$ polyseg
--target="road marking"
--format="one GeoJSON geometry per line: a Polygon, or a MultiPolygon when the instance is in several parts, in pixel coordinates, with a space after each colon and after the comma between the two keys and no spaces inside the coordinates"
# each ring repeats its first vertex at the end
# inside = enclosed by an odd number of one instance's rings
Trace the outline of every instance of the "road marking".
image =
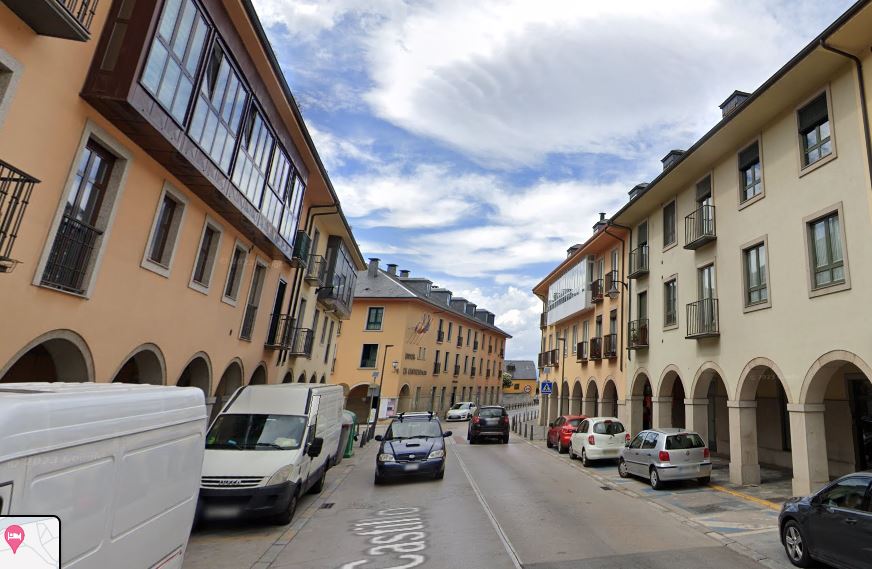
{"type": "Polygon", "coordinates": [[[455,452],[453,454],[459,463],[483,509],[490,520],[495,530],[506,550],[516,569],[524,569],[518,555],[485,499],[478,486],[472,477],[459,453],[455,452]]]}
{"type": "Polygon", "coordinates": [[[776,511],[780,511],[781,507],[779,504],[744,493],[714,484],[709,484],[709,488],[732,495],[768,508],[776,511]]]}

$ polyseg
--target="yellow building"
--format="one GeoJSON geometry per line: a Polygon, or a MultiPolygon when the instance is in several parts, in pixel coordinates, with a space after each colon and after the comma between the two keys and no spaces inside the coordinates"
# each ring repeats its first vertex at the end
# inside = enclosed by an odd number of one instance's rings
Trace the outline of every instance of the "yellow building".
{"type": "Polygon", "coordinates": [[[403,411],[432,410],[441,414],[456,401],[474,401],[484,404],[498,403],[501,397],[506,341],[510,336],[495,326],[495,315],[462,298],[453,297],[451,291],[437,287],[427,278],[412,278],[407,271],[397,272],[397,265],[389,264],[386,270],[379,269],[379,259],[371,259],[368,269],[359,273],[351,319],[343,324],[333,381],[344,385],[348,396],[347,407],[365,421],[378,401],[370,405],[371,387],[381,383],[380,417],[387,417],[403,411]]]}
{"type": "Polygon", "coordinates": [[[0,328],[0,381],[116,381],[199,386],[213,404],[242,384],[328,380],[339,322],[349,317],[356,271],[365,267],[324,168],[249,0],[138,2],[32,0],[0,3],[0,284],[3,324],[0,328]]]}
{"type": "Polygon", "coordinates": [[[508,403],[530,403],[539,397],[538,381],[536,367],[536,362],[529,360],[506,360],[504,374],[511,384],[503,387],[503,402],[508,403]]]}

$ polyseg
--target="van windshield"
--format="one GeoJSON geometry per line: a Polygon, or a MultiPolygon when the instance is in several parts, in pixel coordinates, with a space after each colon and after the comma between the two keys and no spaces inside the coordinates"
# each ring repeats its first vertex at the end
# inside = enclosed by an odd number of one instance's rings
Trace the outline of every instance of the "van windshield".
{"type": "Polygon", "coordinates": [[[206,439],[206,449],[270,450],[290,450],[297,449],[301,446],[304,436],[306,424],[306,417],[302,416],[257,414],[221,414],[210,429],[206,439]]]}

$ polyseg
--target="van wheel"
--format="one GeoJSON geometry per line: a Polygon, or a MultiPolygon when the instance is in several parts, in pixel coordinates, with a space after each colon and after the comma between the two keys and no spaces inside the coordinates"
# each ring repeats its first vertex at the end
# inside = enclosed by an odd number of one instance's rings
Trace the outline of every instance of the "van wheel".
{"type": "Polygon", "coordinates": [[[318,494],[322,492],[324,488],[326,476],[326,467],[321,476],[318,480],[309,490],[308,494],[318,494]]]}
{"type": "Polygon", "coordinates": [[[291,496],[288,506],[284,512],[275,516],[273,520],[275,525],[286,525],[290,523],[296,511],[298,501],[298,497],[295,491],[291,496]]]}

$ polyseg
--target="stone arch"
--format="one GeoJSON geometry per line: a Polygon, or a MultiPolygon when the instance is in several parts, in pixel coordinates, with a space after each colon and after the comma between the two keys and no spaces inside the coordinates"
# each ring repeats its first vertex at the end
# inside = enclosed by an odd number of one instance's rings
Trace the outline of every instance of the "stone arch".
{"type": "Polygon", "coordinates": [[[93,382],[95,378],[93,357],[85,339],[71,330],[59,329],[42,334],[21,348],[0,370],[0,382],[47,381],[93,382]]]}
{"type": "Polygon", "coordinates": [[[244,371],[242,362],[238,357],[232,359],[228,364],[215,388],[215,402],[212,411],[212,418],[217,415],[228,401],[235,391],[243,385],[244,371]]]}
{"type": "Polygon", "coordinates": [[[208,355],[204,352],[198,352],[191,357],[186,364],[175,385],[185,387],[189,386],[201,388],[208,400],[211,394],[211,382],[212,374],[211,361],[208,355]]]}
{"type": "Polygon", "coordinates": [[[635,373],[631,384],[630,395],[642,395],[645,380],[650,382],[650,375],[646,368],[638,368],[635,373]]]}
{"type": "Polygon", "coordinates": [[[306,381],[305,375],[306,374],[302,373],[298,376],[297,383],[305,383],[306,381]]]}
{"type": "Polygon", "coordinates": [[[826,392],[831,375],[839,368],[847,364],[851,364],[857,367],[867,379],[872,379],[872,370],[864,360],[852,352],[844,350],[833,350],[822,355],[812,364],[806,374],[800,393],[800,403],[807,404],[822,403],[826,392]]]}
{"type": "Polygon", "coordinates": [[[570,398],[569,413],[575,415],[581,414],[583,392],[582,383],[580,378],[576,378],[573,384],[572,394],[570,398]]]}
{"type": "Polygon", "coordinates": [[[124,358],[121,365],[112,376],[112,382],[141,384],[164,385],[166,381],[166,365],[164,357],[159,347],[151,342],[139,346],[124,358]]]}
{"type": "Polygon", "coordinates": [[[618,396],[617,385],[612,376],[608,376],[605,381],[601,401],[601,411],[604,416],[618,417],[618,396]]]}
{"type": "Polygon", "coordinates": [[[569,410],[569,398],[570,392],[569,385],[568,381],[564,380],[561,385],[559,396],[559,415],[568,414],[569,410]]]}
{"type": "Polygon", "coordinates": [[[687,397],[684,382],[681,377],[680,369],[675,364],[671,364],[665,368],[660,377],[656,391],[656,397],[653,403],[654,411],[654,425],[658,427],[668,427],[687,428],[686,421],[685,401],[687,397]]]}
{"type": "Polygon", "coordinates": [[[772,371],[780,382],[786,394],[789,402],[794,402],[791,394],[790,387],[784,381],[784,375],[776,364],[768,358],[764,357],[758,357],[753,359],[745,366],[740,375],[738,385],[737,392],[739,400],[751,400],[755,399],[759,384],[761,380],[765,376],[767,368],[772,371]]]}
{"type": "Polygon", "coordinates": [[[583,414],[590,417],[598,416],[599,412],[599,390],[595,376],[588,379],[587,387],[583,401],[583,414]]]}
{"type": "MultiPolygon", "coordinates": [[[[728,403],[731,398],[730,390],[726,383],[724,372],[719,365],[711,361],[706,361],[696,371],[690,390],[691,398],[694,402],[691,421],[691,427],[702,436],[707,443],[712,452],[726,457],[730,456],[730,414],[728,403]]],[[[731,465],[731,481],[736,482],[738,469],[731,465]]]]}
{"type": "Polygon", "coordinates": [[[293,375],[291,371],[285,373],[282,383],[293,383],[293,375]]]}
{"type": "MultiPolygon", "coordinates": [[[[706,398],[710,382],[716,376],[718,375],[726,388],[725,374],[717,363],[710,361],[706,361],[700,366],[695,374],[691,387],[690,393],[692,394],[694,399],[706,398]]],[[[731,396],[728,388],[727,395],[731,396]]]]}
{"type": "Polygon", "coordinates": [[[326,377],[323,373],[322,375],[319,382],[321,384],[326,384],[326,377]]]}
{"type": "Polygon", "coordinates": [[[268,383],[268,374],[265,363],[261,362],[257,367],[251,377],[248,385],[262,385],[268,383]]]}
{"type": "Polygon", "coordinates": [[[370,406],[368,394],[369,383],[359,383],[350,388],[347,392],[345,409],[354,412],[357,418],[358,424],[366,424],[369,419],[369,412],[370,406]]]}
{"type": "Polygon", "coordinates": [[[400,388],[397,405],[397,409],[398,413],[407,412],[411,411],[411,386],[407,383],[400,388]]]}
{"type": "Polygon", "coordinates": [[[316,383],[317,383],[317,374],[315,373],[313,373],[310,378],[309,383],[313,384],[316,383]]]}
{"type": "Polygon", "coordinates": [[[629,405],[629,429],[631,433],[636,433],[643,430],[652,428],[653,424],[653,389],[650,377],[646,369],[640,368],[634,376],[628,401],[629,405]]]}

